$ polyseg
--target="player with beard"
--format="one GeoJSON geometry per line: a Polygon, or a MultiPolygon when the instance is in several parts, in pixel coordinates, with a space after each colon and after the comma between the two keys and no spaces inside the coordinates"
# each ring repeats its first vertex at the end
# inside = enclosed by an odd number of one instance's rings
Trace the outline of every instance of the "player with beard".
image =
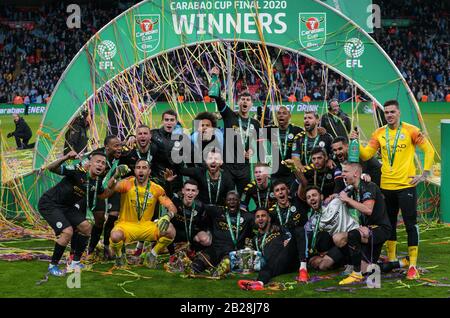
{"type": "Polygon", "coordinates": [[[252,280],[239,280],[238,284],[241,289],[248,290],[262,290],[267,283],[274,277],[295,271],[298,266],[295,247],[292,241],[287,240],[278,226],[272,225],[270,213],[265,209],[258,208],[254,215],[258,233],[254,238],[254,245],[256,250],[261,252],[264,260],[256,281],[252,280]]]}
{"type": "Polygon", "coordinates": [[[347,246],[353,268],[353,272],[346,278],[342,280],[339,284],[344,285],[362,281],[363,279],[362,273],[365,273],[368,265],[378,260],[384,243],[390,236],[391,232],[391,225],[386,210],[384,198],[378,186],[372,182],[366,182],[361,180],[362,168],[358,163],[346,163],[344,166],[343,176],[347,185],[352,185],[354,188],[353,195],[349,196],[344,190],[339,195],[340,199],[350,207],[360,212],[360,227],[347,233],[347,246]]]}
{"type": "MultiPolygon", "coordinates": [[[[140,159],[145,159],[149,162],[152,168],[152,162],[157,150],[154,145],[151,141],[152,136],[150,127],[146,125],[139,125],[136,129],[136,136],[129,136],[127,143],[127,147],[132,150],[129,150],[126,154],[122,156],[120,162],[128,165],[132,170],[129,176],[134,176],[134,169],[136,162],[140,159]]],[[[144,242],[138,242],[134,255],[137,256],[141,255],[144,247],[144,242]]],[[[151,180],[153,177],[151,175],[151,180]]]]}
{"type": "Polygon", "coordinates": [[[308,246],[306,232],[304,226],[308,218],[307,214],[308,210],[308,206],[306,204],[300,197],[301,186],[298,190],[296,194],[293,198],[289,198],[289,190],[287,185],[284,182],[278,181],[273,184],[273,190],[277,203],[269,209],[273,223],[279,225],[283,231],[287,235],[292,239],[297,251],[297,255],[300,265],[297,280],[301,282],[307,282],[308,280],[307,264],[308,250],[308,246]]]}
{"type": "Polygon", "coordinates": [[[47,221],[54,231],[57,237],[51,261],[48,268],[49,273],[54,276],[63,276],[65,273],[58,268],[58,264],[64,253],[66,247],[71,240],[75,231],[79,232],[75,241],[72,240],[75,252],[73,261],[70,264],[70,269],[81,268],[80,259],[87,245],[92,228],[90,224],[86,219],[86,210],[95,208],[96,202],[110,194],[109,191],[105,191],[102,185],[102,179],[100,176],[104,173],[106,164],[105,153],[97,151],[90,154],[90,159],[86,163],[75,166],[71,165],[62,165],[66,160],[77,158],[77,152],[71,151],[58,160],[49,165],[47,169],[64,177],[59,183],[43,194],[38,203],[38,209],[43,218],[47,221]],[[80,207],[80,201],[84,203],[80,207]]]}
{"type": "MultiPolygon", "coordinates": [[[[324,271],[339,267],[346,263],[346,256],[345,251],[335,245],[333,238],[326,230],[320,230],[319,227],[312,229],[308,233],[310,244],[310,249],[317,252],[317,255],[312,256],[309,260],[309,264],[315,269],[324,271]]],[[[312,211],[312,215],[318,215],[322,214],[323,206],[323,196],[321,193],[319,188],[315,186],[311,186],[305,190],[306,202],[312,211]]],[[[315,223],[314,217],[310,222],[315,223]]]]}
{"type": "Polygon", "coordinates": [[[318,186],[326,201],[328,201],[335,197],[341,191],[345,188],[345,186],[342,177],[342,171],[336,168],[331,169],[326,166],[327,158],[326,151],[322,148],[316,147],[311,152],[312,163],[309,165],[304,167],[304,178],[301,179],[303,183],[303,187],[305,190],[307,186],[318,186]],[[336,195],[330,198],[328,198],[334,194],[336,195]]]}
{"type": "MultiPolygon", "coordinates": [[[[253,154],[258,153],[258,147],[262,146],[258,140],[260,125],[258,121],[249,116],[249,112],[253,105],[252,97],[249,92],[245,91],[240,94],[238,102],[239,110],[237,114],[227,106],[221,96],[212,96],[215,100],[219,111],[223,119],[225,135],[224,142],[224,155],[225,169],[229,172],[236,187],[241,195],[245,187],[251,180],[251,166],[250,162],[253,154]],[[234,140],[227,140],[230,136],[234,140]]],[[[217,66],[212,68],[211,74],[219,75],[220,72],[217,66]]]]}
{"type": "Polygon", "coordinates": [[[217,205],[222,206],[226,203],[224,199],[227,193],[235,188],[232,178],[227,170],[222,170],[221,168],[223,163],[221,154],[219,149],[215,148],[210,150],[206,159],[206,166],[191,168],[181,168],[180,172],[185,176],[192,178],[198,182],[199,186],[199,200],[206,205],[217,205]]]}
{"type": "MultiPolygon", "coordinates": [[[[278,149],[277,154],[271,154],[275,156],[278,155],[278,171],[272,171],[272,181],[280,180],[289,185],[295,180],[295,178],[287,167],[280,163],[286,159],[290,159],[292,155],[292,150],[294,137],[303,132],[303,128],[291,124],[291,114],[289,110],[286,106],[280,106],[277,111],[276,115],[278,126],[268,126],[268,136],[270,136],[271,140],[278,141],[273,149],[278,149]]],[[[271,146],[266,148],[272,150],[271,146]]]]}
{"type": "MultiPolygon", "coordinates": [[[[105,259],[111,259],[111,252],[109,248],[109,240],[110,234],[115,222],[118,218],[120,206],[120,195],[116,193],[106,200],[99,200],[94,211],[93,209],[95,222],[92,230],[91,239],[89,243],[88,252],[89,255],[94,255],[93,253],[100,239],[102,233],[104,228],[104,255],[105,259]],[[105,223],[105,213],[107,210],[108,217],[105,223]]],[[[105,171],[106,175],[105,180],[109,179],[109,177],[115,174],[116,169],[119,165],[122,154],[122,142],[115,136],[110,135],[105,138],[104,143],[104,147],[98,149],[97,151],[103,152],[106,156],[106,167],[105,171]]]]}
{"type": "MultiPolygon", "coordinates": [[[[360,165],[362,166],[363,172],[362,176],[363,180],[369,182],[371,181],[380,186],[381,172],[381,164],[376,157],[373,157],[366,161],[359,160],[360,165]]],[[[348,142],[345,138],[341,137],[337,137],[333,140],[332,144],[333,158],[336,165],[336,168],[342,171],[342,164],[348,160],[348,142]]]]}
{"type": "Polygon", "coordinates": [[[175,236],[175,228],[170,222],[177,210],[171,200],[167,197],[163,188],[150,180],[151,171],[149,162],[145,159],[139,159],[136,164],[134,172],[135,176],[122,180],[114,185],[113,190],[121,194],[120,216],[112,231],[110,240],[116,261],[116,266],[120,267],[126,264],[126,255],[122,253],[122,248],[124,244],[140,241],[144,241],[157,242],[151,251],[147,253],[146,258],[147,266],[151,268],[155,268],[157,263],[157,255],[172,242],[175,236]],[[157,223],[152,221],[155,208],[157,201],[168,210],[167,214],[159,218],[157,223]]]}
{"type": "MultiPolygon", "coordinates": [[[[175,194],[172,200],[177,210],[177,212],[171,222],[174,226],[176,230],[176,235],[173,243],[182,242],[188,242],[189,244],[190,251],[199,251],[211,245],[211,235],[208,230],[207,225],[205,208],[202,202],[197,199],[199,192],[199,187],[197,182],[193,179],[189,179],[185,182],[181,191],[181,195],[175,194]]],[[[173,255],[175,250],[173,244],[168,247],[170,255],[173,255]]]]}
{"type": "Polygon", "coordinates": [[[206,208],[209,225],[212,233],[212,245],[204,250],[198,253],[192,262],[191,268],[194,273],[199,273],[210,267],[214,267],[221,263],[213,275],[216,276],[222,276],[230,270],[229,252],[236,251],[244,248],[246,240],[252,237],[252,231],[254,223],[253,215],[240,209],[239,206],[239,194],[234,190],[227,193],[225,207],[210,206],[206,208]]]}
{"type": "Polygon", "coordinates": [[[147,125],[139,125],[136,129],[136,136],[130,136],[127,142],[127,146],[129,149],[128,153],[122,155],[120,162],[128,165],[128,167],[132,170],[131,174],[134,174],[134,169],[136,162],[140,159],[144,159],[152,164],[153,157],[155,156],[156,151],[155,147],[152,147],[151,138],[152,138],[150,126],[149,128],[147,125]]]}
{"type": "Polygon", "coordinates": [[[220,129],[217,128],[217,119],[215,114],[210,112],[202,112],[197,115],[194,120],[194,124],[197,124],[196,130],[191,136],[191,164],[196,167],[199,167],[203,165],[210,150],[216,148],[222,151],[223,147],[223,134],[220,129]]]}
{"type": "Polygon", "coordinates": [[[241,208],[244,210],[249,211],[249,205],[251,198],[254,202],[256,207],[268,209],[270,207],[275,203],[275,198],[272,190],[270,176],[270,167],[266,164],[262,163],[258,163],[255,165],[254,176],[254,180],[246,186],[242,195],[241,200],[241,208]]]}
{"type": "MultiPolygon", "coordinates": [[[[300,133],[295,136],[293,145],[292,150],[292,159],[301,163],[302,167],[311,164],[311,153],[313,149],[317,147],[324,148],[327,155],[331,155],[331,148],[332,138],[330,134],[326,133],[322,135],[318,132],[319,115],[315,112],[305,112],[304,119],[305,134],[300,133]]],[[[334,163],[330,158],[327,161],[327,165],[330,169],[335,167],[334,163]]]]}

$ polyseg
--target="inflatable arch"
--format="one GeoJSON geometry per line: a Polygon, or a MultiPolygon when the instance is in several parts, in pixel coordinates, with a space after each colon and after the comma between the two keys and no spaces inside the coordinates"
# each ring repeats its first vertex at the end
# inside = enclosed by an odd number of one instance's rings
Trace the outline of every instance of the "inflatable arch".
{"type": "Polygon", "coordinates": [[[333,8],[317,0],[286,1],[282,0],[148,0],[135,5],[111,21],[88,41],[71,62],[61,77],[54,91],[41,124],[33,161],[33,168],[37,169],[48,163],[50,154],[60,134],[84,104],[98,92],[103,86],[128,69],[160,54],[182,47],[203,43],[221,41],[234,41],[260,43],[296,52],[325,65],[348,79],[368,95],[372,100],[381,105],[384,101],[394,98],[399,100],[402,113],[402,119],[416,125],[423,125],[418,105],[411,91],[395,65],[377,43],[364,31],[352,21],[333,8]]]}

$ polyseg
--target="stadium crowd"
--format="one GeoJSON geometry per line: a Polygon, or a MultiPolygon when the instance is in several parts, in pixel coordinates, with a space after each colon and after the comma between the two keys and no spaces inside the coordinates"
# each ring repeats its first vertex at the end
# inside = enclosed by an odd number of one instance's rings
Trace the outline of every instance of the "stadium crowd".
{"type": "MultiPolygon", "coordinates": [[[[121,12],[132,5],[132,2],[114,2],[102,5],[95,2],[81,5],[82,25],[80,29],[68,29],[66,25],[66,8],[68,3],[61,2],[34,8],[30,7],[2,6],[0,12],[0,102],[33,103],[41,103],[46,102],[62,73],[71,60],[92,35],[121,12]],[[6,21],[26,21],[21,27],[11,27],[6,21]]],[[[448,15],[444,2],[434,1],[410,0],[410,5],[401,6],[391,1],[374,1],[380,5],[383,19],[407,19],[411,22],[407,28],[393,25],[375,29],[373,36],[392,59],[398,67],[419,101],[441,101],[450,100],[448,88],[449,77],[448,46],[448,15]]],[[[290,52],[283,52],[273,71],[283,99],[287,101],[305,101],[335,98],[342,102],[352,97],[352,88],[348,81],[338,74],[329,72],[326,84],[323,80],[323,67],[314,61],[290,52]]],[[[246,75],[236,81],[236,94],[245,88],[253,94],[256,100],[264,100],[267,93],[259,78],[250,72],[246,75]]],[[[278,50],[271,48],[270,53],[273,59],[278,56],[278,50]]],[[[252,63],[258,65],[256,58],[252,63]]]]}

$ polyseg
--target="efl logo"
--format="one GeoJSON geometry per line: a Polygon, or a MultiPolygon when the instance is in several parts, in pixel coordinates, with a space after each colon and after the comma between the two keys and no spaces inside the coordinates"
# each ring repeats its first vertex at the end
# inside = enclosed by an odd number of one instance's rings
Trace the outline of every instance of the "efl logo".
{"type": "Polygon", "coordinates": [[[357,59],[363,55],[365,48],[363,43],[360,39],[356,38],[349,38],[344,45],[344,51],[347,56],[352,59],[347,59],[346,62],[346,67],[349,68],[357,67],[358,68],[363,68],[362,64],[360,59],[357,59]]]}
{"type": "Polygon", "coordinates": [[[116,55],[117,51],[116,45],[112,41],[108,40],[103,40],[97,47],[98,54],[103,61],[99,61],[99,66],[100,70],[105,70],[109,69],[113,70],[115,69],[112,61],[111,61],[114,57],[116,55]]]}

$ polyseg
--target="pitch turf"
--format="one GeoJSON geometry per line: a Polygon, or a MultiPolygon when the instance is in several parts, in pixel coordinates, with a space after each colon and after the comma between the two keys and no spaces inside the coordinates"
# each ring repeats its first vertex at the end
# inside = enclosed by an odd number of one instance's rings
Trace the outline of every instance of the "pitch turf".
{"type": "MultiPolygon", "coordinates": [[[[450,255],[449,251],[450,235],[450,227],[438,226],[428,226],[421,224],[421,240],[419,254],[419,265],[429,271],[420,277],[424,280],[408,281],[403,276],[397,277],[382,276],[380,289],[369,289],[363,285],[354,285],[343,289],[337,286],[341,277],[326,279],[304,285],[293,284],[292,289],[281,291],[271,291],[267,290],[254,292],[243,291],[238,289],[236,281],[242,277],[254,278],[255,274],[244,276],[236,276],[217,281],[202,278],[192,279],[181,278],[179,274],[170,274],[161,269],[152,270],[142,267],[132,267],[130,272],[120,271],[114,271],[113,275],[107,275],[101,274],[109,270],[113,264],[95,265],[93,270],[101,272],[81,272],[81,289],[69,289],[66,284],[66,278],[49,277],[49,281],[40,285],[35,284],[44,277],[48,263],[43,261],[20,261],[12,262],[0,261],[0,284],[1,288],[0,297],[120,297],[173,297],[177,298],[220,297],[242,298],[265,297],[297,298],[306,297],[339,297],[352,298],[356,297],[423,298],[435,297],[447,299],[450,295],[450,255]],[[443,286],[431,286],[433,281],[443,286]],[[145,277],[132,276],[137,274],[145,277]]],[[[45,250],[51,250],[53,243],[49,241],[12,241],[8,242],[0,242],[2,249],[23,248],[45,250]]],[[[406,248],[405,233],[402,227],[399,233],[399,252],[405,254],[406,248]]],[[[281,282],[294,282],[294,273],[280,276],[275,280],[281,282]]],[[[310,271],[310,276],[333,274],[334,272],[323,273],[310,271]]]]}

